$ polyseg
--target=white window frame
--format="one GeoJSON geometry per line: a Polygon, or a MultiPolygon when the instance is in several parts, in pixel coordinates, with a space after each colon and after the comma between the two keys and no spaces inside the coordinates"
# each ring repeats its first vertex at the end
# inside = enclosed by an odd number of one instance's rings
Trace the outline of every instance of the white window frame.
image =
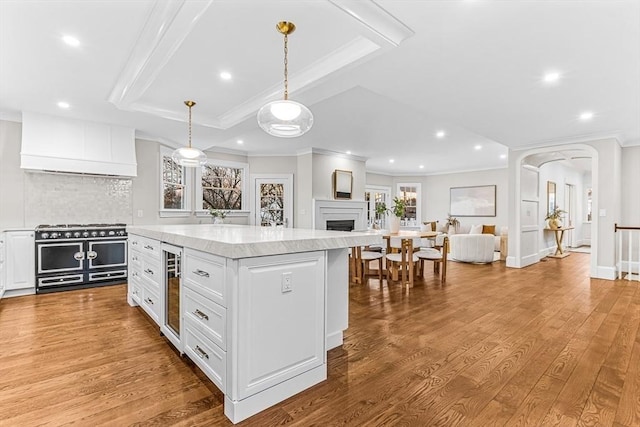
{"type": "Polygon", "coordinates": [[[189,168],[183,167],[184,189],[184,209],[164,209],[164,190],[163,169],[164,165],[163,158],[167,156],[171,157],[173,149],[164,146],[160,146],[159,155],[159,215],[161,218],[176,217],[187,217],[191,216],[192,210],[192,205],[191,201],[193,192],[193,173],[189,171],[189,168]]]}
{"type": "MultiPolygon", "coordinates": [[[[366,185],[365,188],[365,193],[382,193],[386,194],[388,200],[384,201],[388,209],[391,207],[393,203],[392,191],[390,186],[366,185]]],[[[371,218],[375,218],[375,204],[372,205],[369,200],[367,208],[371,218]]],[[[382,225],[385,226],[388,224],[388,211],[382,219],[383,221],[382,225]]]]}
{"type": "MultiPolygon", "coordinates": [[[[249,163],[244,163],[224,160],[212,159],[208,158],[207,164],[211,166],[216,166],[243,169],[242,188],[242,210],[232,210],[226,215],[229,217],[248,217],[250,214],[250,199],[249,194],[250,190],[249,185],[250,178],[249,171],[249,163]]],[[[203,204],[202,172],[202,168],[196,168],[195,175],[195,189],[197,208],[193,209],[197,217],[206,217],[210,216],[209,211],[202,208],[203,204]]]]}
{"type": "Polygon", "coordinates": [[[422,204],[421,200],[422,198],[421,183],[411,182],[398,182],[396,185],[396,197],[401,197],[400,188],[402,186],[411,186],[416,188],[416,221],[418,225],[422,222],[421,208],[422,204]]]}

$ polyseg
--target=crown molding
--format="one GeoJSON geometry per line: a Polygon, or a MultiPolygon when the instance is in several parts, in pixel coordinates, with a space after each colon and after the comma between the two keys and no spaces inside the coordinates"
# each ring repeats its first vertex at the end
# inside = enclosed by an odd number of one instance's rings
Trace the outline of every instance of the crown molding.
{"type": "Polygon", "coordinates": [[[622,146],[619,136],[619,133],[615,132],[614,133],[608,132],[606,133],[597,133],[587,134],[552,140],[544,140],[531,143],[523,146],[515,147],[510,147],[510,150],[515,151],[523,151],[554,146],[572,144],[582,144],[599,140],[614,139],[618,144],[622,146]]]}
{"type": "Polygon", "coordinates": [[[156,0],[143,29],[126,64],[109,96],[108,100],[121,110],[129,110],[132,104],[144,94],[198,22],[200,18],[213,2],[213,0],[195,2],[188,2],[184,0],[172,1],[156,0]]]}
{"type": "Polygon", "coordinates": [[[329,0],[329,2],[353,18],[358,21],[373,33],[395,47],[399,46],[404,40],[414,35],[414,31],[394,16],[373,1],[351,0],[329,0]]]}
{"type": "Polygon", "coordinates": [[[357,155],[343,153],[320,148],[310,147],[312,148],[308,148],[297,150],[296,152],[298,156],[302,155],[311,154],[317,154],[329,156],[334,157],[339,157],[353,160],[358,161],[366,162],[368,159],[368,157],[357,156],[357,155]]]}

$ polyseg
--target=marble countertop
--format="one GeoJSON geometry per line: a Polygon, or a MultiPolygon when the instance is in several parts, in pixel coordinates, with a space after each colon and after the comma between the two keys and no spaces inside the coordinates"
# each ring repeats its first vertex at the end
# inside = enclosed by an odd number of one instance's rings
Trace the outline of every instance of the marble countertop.
{"type": "Polygon", "coordinates": [[[174,225],[127,226],[127,232],[182,247],[186,247],[221,256],[234,259],[271,255],[343,248],[383,243],[381,234],[364,231],[360,232],[346,232],[306,229],[263,227],[256,226],[223,224],[219,225],[211,224],[184,224],[174,225]]]}

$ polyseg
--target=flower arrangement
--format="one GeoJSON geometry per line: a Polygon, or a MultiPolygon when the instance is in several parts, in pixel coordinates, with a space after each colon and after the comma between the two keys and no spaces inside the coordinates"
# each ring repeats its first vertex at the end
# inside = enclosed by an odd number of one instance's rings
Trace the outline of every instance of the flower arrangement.
{"type": "Polygon", "coordinates": [[[229,212],[229,211],[217,209],[209,209],[209,211],[210,215],[216,219],[218,219],[222,220],[226,217],[229,212]]]}
{"type": "Polygon", "coordinates": [[[456,230],[458,229],[460,225],[460,221],[449,213],[447,215],[447,219],[446,223],[447,227],[451,226],[455,228],[456,230]]]}
{"type": "Polygon", "coordinates": [[[561,218],[567,212],[557,207],[550,211],[547,215],[545,219],[548,221],[548,225],[550,229],[557,229],[562,227],[561,218]]]}
{"type": "Polygon", "coordinates": [[[557,207],[552,210],[552,211],[548,213],[545,219],[547,220],[551,219],[555,220],[562,219],[563,215],[567,212],[557,207]]]}

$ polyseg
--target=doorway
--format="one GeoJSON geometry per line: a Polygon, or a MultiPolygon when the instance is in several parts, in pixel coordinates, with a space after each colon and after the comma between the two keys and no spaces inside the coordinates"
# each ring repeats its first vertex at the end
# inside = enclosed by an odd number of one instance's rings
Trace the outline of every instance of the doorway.
{"type": "Polygon", "coordinates": [[[282,226],[286,228],[293,228],[293,174],[257,174],[251,176],[255,196],[252,205],[252,224],[264,226],[282,226]]]}

